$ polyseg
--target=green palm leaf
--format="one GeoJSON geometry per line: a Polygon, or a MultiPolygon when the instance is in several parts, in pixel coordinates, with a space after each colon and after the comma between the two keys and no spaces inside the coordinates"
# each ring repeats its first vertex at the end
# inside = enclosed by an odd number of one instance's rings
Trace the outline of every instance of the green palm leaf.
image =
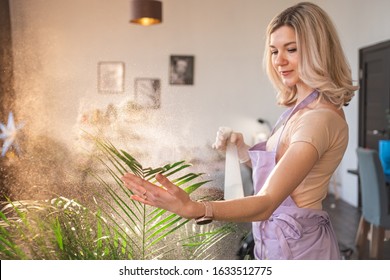
{"type": "MultiPolygon", "coordinates": [[[[109,184],[101,176],[94,174],[97,178],[104,186],[110,198],[104,199],[104,201],[111,210],[115,212],[119,219],[127,221],[127,225],[137,230],[132,230],[132,235],[137,235],[131,239],[139,243],[135,247],[141,249],[136,255],[141,259],[162,257],[169,254],[177,246],[176,233],[180,233],[181,229],[188,223],[192,222],[162,209],[154,208],[140,204],[136,201],[131,202],[127,199],[131,195],[131,191],[125,188],[119,177],[128,172],[132,173],[140,177],[156,184],[155,175],[160,173],[169,178],[170,180],[189,194],[191,194],[210,181],[208,180],[199,180],[204,173],[195,173],[191,172],[184,174],[185,170],[191,167],[191,164],[181,161],[155,168],[146,168],[127,152],[115,148],[110,142],[96,138],[95,139],[97,146],[101,148],[102,155],[99,159],[105,166],[113,180],[113,184],[109,184]],[[103,159],[110,159],[108,165],[103,159]],[[114,203],[110,204],[110,199],[114,203]]],[[[197,239],[196,243],[181,245],[188,247],[197,247],[201,250],[207,250],[212,244],[221,240],[232,227],[221,227],[225,230],[217,231],[208,235],[200,235],[190,232],[191,236],[179,237],[182,242],[188,238],[197,239]],[[219,240],[216,236],[220,236],[219,240]]]]}
{"type": "Polygon", "coordinates": [[[96,172],[91,172],[99,186],[94,197],[95,204],[85,206],[78,203],[74,200],[59,196],[46,201],[5,201],[0,211],[0,259],[76,259],[80,260],[129,259],[211,259],[216,257],[213,247],[222,241],[235,230],[235,225],[219,223],[207,225],[207,232],[205,227],[192,229],[193,222],[161,209],[146,206],[129,198],[133,194],[123,184],[120,178],[127,171],[156,184],[155,175],[161,173],[191,195],[210,180],[202,180],[202,173],[185,172],[192,166],[184,161],[181,161],[155,168],[145,167],[126,151],[119,150],[109,142],[100,139],[94,138],[100,153],[97,158],[103,168],[103,174],[96,172]]]}

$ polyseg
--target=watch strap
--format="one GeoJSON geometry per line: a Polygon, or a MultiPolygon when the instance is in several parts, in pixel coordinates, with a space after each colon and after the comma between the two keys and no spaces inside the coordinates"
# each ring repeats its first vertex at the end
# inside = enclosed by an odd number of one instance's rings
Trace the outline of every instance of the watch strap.
{"type": "Polygon", "coordinates": [[[213,211],[211,203],[208,201],[201,201],[201,202],[205,207],[205,215],[201,217],[195,219],[196,224],[200,225],[207,224],[213,221],[213,211]]]}

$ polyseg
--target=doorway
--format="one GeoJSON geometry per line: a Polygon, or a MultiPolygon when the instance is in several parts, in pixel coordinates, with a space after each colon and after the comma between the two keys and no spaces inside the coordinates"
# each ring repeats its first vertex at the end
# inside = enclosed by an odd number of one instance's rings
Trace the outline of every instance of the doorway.
{"type": "Polygon", "coordinates": [[[360,82],[359,101],[359,138],[358,145],[362,147],[378,150],[378,144],[380,140],[390,139],[388,125],[388,121],[386,115],[390,107],[390,41],[375,44],[375,45],[359,49],[359,78],[360,82]]]}
{"type": "MultiPolygon", "coordinates": [[[[359,115],[358,146],[373,149],[379,151],[379,140],[390,139],[389,130],[390,132],[389,121],[387,118],[387,114],[390,107],[390,40],[380,43],[359,49],[359,82],[360,86],[359,95],[359,115]]],[[[361,207],[361,197],[360,184],[359,182],[358,193],[358,207],[361,207]]]]}

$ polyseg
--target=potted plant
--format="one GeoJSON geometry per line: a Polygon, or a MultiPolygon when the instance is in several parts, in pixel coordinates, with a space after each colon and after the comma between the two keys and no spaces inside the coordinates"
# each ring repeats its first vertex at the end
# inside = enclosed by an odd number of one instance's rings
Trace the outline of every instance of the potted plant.
{"type": "Polygon", "coordinates": [[[234,237],[231,233],[237,233],[235,224],[218,222],[195,229],[191,221],[161,209],[150,207],[130,199],[131,191],[124,187],[120,177],[127,171],[153,182],[156,173],[164,174],[191,195],[210,180],[201,180],[203,173],[186,172],[191,165],[185,161],[181,161],[155,168],[145,168],[132,156],[123,150],[119,150],[106,140],[95,139],[100,152],[96,155],[103,168],[103,172],[90,172],[98,181],[91,203],[83,205],[74,200],[59,195],[47,200],[26,200],[12,201],[8,199],[0,202],[0,260],[37,259],[62,260],[129,260],[166,259],[217,259],[229,237],[234,237]]]}

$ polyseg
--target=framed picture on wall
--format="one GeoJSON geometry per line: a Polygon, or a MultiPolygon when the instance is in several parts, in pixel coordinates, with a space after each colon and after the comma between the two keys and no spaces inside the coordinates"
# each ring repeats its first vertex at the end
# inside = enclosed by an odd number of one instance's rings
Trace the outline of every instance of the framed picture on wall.
{"type": "Polygon", "coordinates": [[[194,83],[194,56],[174,55],[170,56],[170,61],[169,80],[171,85],[193,85],[194,83]]]}
{"type": "Polygon", "coordinates": [[[98,93],[124,93],[124,84],[125,66],[123,62],[98,62],[98,93]]]}
{"type": "Polygon", "coordinates": [[[161,92],[161,84],[160,79],[148,78],[135,78],[135,102],[140,108],[151,109],[156,109],[160,108],[161,92]]]}

